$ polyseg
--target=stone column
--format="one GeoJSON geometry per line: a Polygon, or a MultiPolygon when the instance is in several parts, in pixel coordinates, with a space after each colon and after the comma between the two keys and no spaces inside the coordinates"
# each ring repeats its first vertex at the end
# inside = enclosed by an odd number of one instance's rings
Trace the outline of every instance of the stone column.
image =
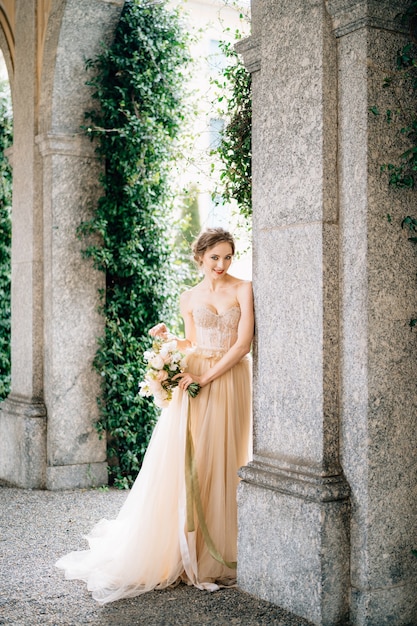
{"type": "Polygon", "coordinates": [[[13,93],[14,115],[12,245],[12,373],[11,392],[6,401],[2,403],[0,415],[0,478],[22,487],[41,487],[45,485],[46,455],[46,411],[43,399],[43,312],[42,283],[43,277],[42,206],[38,191],[40,172],[34,144],[36,128],[36,55],[35,2],[16,2],[15,63],[13,93]]]}
{"type": "Polygon", "coordinates": [[[94,147],[80,130],[85,112],[92,107],[91,88],[86,85],[85,59],[95,57],[101,50],[102,42],[111,41],[124,4],[123,0],[66,0],[50,3],[45,38],[41,37],[43,50],[36,49],[36,1],[16,0],[16,55],[13,96],[14,103],[12,277],[12,390],[0,411],[0,479],[21,487],[54,489],[91,486],[107,482],[105,439],[100,440],[94,426],[98,416],[96,400],[100,392],[99,378],[92,368],[92,361],[97,348],[97,337],[102,334],[103,322],[97,311],[98,289],[104,286],[104,275],[92,268],[91,262],[82,258],[83,243],[77,239],[76,230],[82,220],[87,219],[100,194],[99,175],[102,165],[94,153],[94,147]]]}
{"type": "Polygon", "coordinates": [[[239,519],[238,583],[244,590],[273,602],[314,623],[332,626],[345,623],[348,615],[349,584],[349,489],[342,472],[339,456],[339,230],[337,168],[337,88],[336,41],[331,29],[331,21],[322,0],[278,2],[271,0],[254,2],[252,38],[239,46],[253,75],[253,135],[254,281],[256,316],[256,343],[254,359],[254,460],[240,472],[242,479],[238,493],[239,519]]]}
{"type": "Polygon", "coordinates": [[[282,3],[254,0],[252,37],[239,45],[248,69],[253,72],[253,147],[254,277],[257,335],[254,359],[254,461],[241,470],[242,481],[239,490],[239,534],[238,579],[240,587],[321,625],[349,624],[373,626],[414,624],[417,613],[416,562],[410,551],[417,546],[417,487],[415,463],[417,361],[415,357],[415,339],[407,323],[416,314],[415,253],[399,227],[412,199],[389,189],[379,167],[402,148],[394,145],[383,117],[375,119],[369,107],[396,108],[382,88],[383,77],[395,66],[395,53],[404,40],[397,22],[406,1],[341,0],[282,3]]]}
{"type": "Polygon", "coordinates": [[[91,100],[91,88],[85,85],[90,76],[85,69],[85,59],[94,58],[102,51],[102,44],[112,40],[124,2],[119,0],[66,0],[64,12],[58,7],[49,17],[48,29],[52,36],[46,37],[42,76],[42,93],[39,132],[36,140],[42,160],[43,176],[44,287],[45,387],[44,392],[48,415],[46,487],[52,489],[92,486],[107,483],[106,438],[99,439],[94,425],[98,418],[97,397],[101,394],[99,375],[93,371],[92,362],[98,347],[97,339],[103,334],[104,319],[98,314],[99,290],[105,289],[105,275],[93,268],[91,260],[82,258],[82,249],[87,243],[77,238],[77,228],[83,220],[88,219],[102,192],[99,179],[103,164],[94,153],[94,146],[80,128],[85,122],[84,114],[94,105],[91,100]]]}
{"type": "MultiPolygon", "coordinates": [[[[415,334],[410,332],[409,321],[417,312],[415,250],[400,227],[401,221],[409,212],[415,216],[415,193],[389,189],[387,176],[380,173],[380,165],[398,157],[407,145],[398,140],[400,128],[395,121],[389,126],[383,114],[376,118],[368,109],[376,105],[384,113],[386,109],[396,110],[399,102],[382,86],[384,77],[394,71],[397,51],[405,42],[399,17],[409,2],[389,0],[351,3],[344,0],[331,0],[328,4],[338,48],[339,85],[339,163],[341,250],[341,376],[341,446],[343,467],[352,492],[351,549],[351,620],[353,624],[378,626],[382,624],[409,625],[417,623],[417,560],[410,551],[417,546],[417,477],[416,468],[417,414],[417,367],[415,334]]],[[[406,109],[404,92],[399,98],[406,109]]],[[[415,98],[410,105],[415,109],[415,98]]]]}
{"type": "Polygon", "coordinates": [[[82,248],[85,243],[78,240],[76,233],[78,225],[89,215],[90,209],[100,193],[98,180],[102,165],[94,154],[94,145],[83,135],[50,134],[36,137],[43,163],[44,233],[44,286],[45,302],[44,321],[45,353],[45,400],[48,410],[46,489],[56,489],[107,484],[106,440],[98,438],[94,425],[98,418],[97,397],[100,393],[99,376],[93,371],[92,362],[97,349],[97,338],[103,333],[103,318],[98,314],[99,301],[98,288],[104,288],[104,274],[94,270],[90,261],[82,258],[82,248]]]}

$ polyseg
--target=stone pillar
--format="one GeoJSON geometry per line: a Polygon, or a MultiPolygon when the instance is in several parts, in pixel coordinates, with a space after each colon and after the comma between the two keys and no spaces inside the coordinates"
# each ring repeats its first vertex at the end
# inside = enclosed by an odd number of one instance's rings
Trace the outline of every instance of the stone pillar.
{"type": "Polygon", "coordinates": [[[318,625],[415,625],[417,612],[416,576],[417,564],[410,551],[417,546],[417,487],[415,463],[417,366],[414,337],[407,324],[416,311],[415,254],[399,224],[409,210],[410,196],[391,191],[379,168],[394,152],[387,124],[368,112],[371,105],[395,109],[382,88],[383,77],[395,66],[395,53],[404,40],[396,19],[407,2],[351,0],[277,2],[253,0],[253,36],[238,46],[253,77],[253,147],[254,277],[257,335],[254,359],[254,461],[241,470],[242,481],[239,490],[239,531],[238,582],[243,589],[286,608],[318,625]]]}
{"type": "Polygon", "coordinates": [[[0,415],[0,478],[22,487],[41,487],[45,485],[46,469],[46,411],[43,399],[43,313],[42,282],[43,278],[42,207],[38,191],[40,172],[34,144],[36,128],[36,57],[35,2],[16,2],[15,65],[13,93],[14,115],[12,242],[12,373],[11,392],[6,401],[2,403],[0,415]]]}
{"type": "Polygon", "coordinates": [[[97,397],[100,393],[99,378],[92,368],[92,362],[97,349],[97,338],[103,333],[103,319],[98,313],[99,300],[98,289],[104,287],[104,274],[94,270],[90,261],[82,258],[82,248],[85,243],[78,240],[76,234],[77,227],[89,214],[91,203],[96,202],[99,192],[98,180],[102,165],[94,154],[94,147],[86,136],[79,135],[47,135],[36,137],[43,163],[44,234],[44,286],[45,308],[44,315],[45,357],[45,401],[48,411],[46,489],[56,489],[107,484],[106,441],[98,438],[94,425],[98,418],[97,397]]]}
{"type": "Polygon", "coordinates": [[[21,487],[54,489],[91,486],[107,482],[105,440],[100,440],[93,425],[98,416],[96,399],[100,392],[99,378],[92,368],[92,361],[97,348],[97,337],[102,334],[103,322],[97,311],[99,288],[104,286],[104,275],[92,269],[91,262],[82,258],[83,243],[76,238],[76,227],[89,215],[101,192],[98,180],[102,165],[94,154],[94,147],[80,130],[85,111],[91,108],[91,89],[86,84],[85,58],[95,57],[100,51],[102,43],[111,40],[123,6],[123,0],[67,0],[50,3],[47,26],[41,52],[36,46],[36,1],[16,0],[16,58],[13,90],[15,127],[13,152],[12,315],[12,390],[0,411],[0,479],[21,487]]]}
{"type": "Polygon", "coordinates": [[[99,298],[98,290],[105,288],[105,275],[93,268],[91,260],[82,258],[82,249],[87,243],[77,238],[77,228],[83,220],[88,219],[101,193],[99,178],[103,165],[94,152],[95,147],[79,128],[85,122],[84,113],[92,108],[91,88],[85,85],[89,77],[85,69],[85,58],[95,58],[101,51],[103,42],[111,42],[124,2],[119,0],[66,0],[64,11],[60,14],[59,9],[51,14],[48,25],[49,31],[59,33],[57,40],[46,37],[42,72],[43,86],[39,130],[36,140],[42,160],[43,181],[44,294],[45,378],[44,392],[48,415],[46,487],[52,489],[92,486],[107,483],[106,440],[99,438],[94,425],[98,418],[97,398],[100,394],[99,376],[91,367],[98,345],[97,340],[103,333],[103,318],[98,314],[99,298]],[[54,69],[52,77],[50,67],[52,62],[54,69]]]}
{"type": "Polygon", "coordinates": [[[345,623],[348,613],[349,583],[349,491],[339,463],[339,225],[337,187],[337,88],[336,41],[331,29],[331,21],[321,0],[278,2],[270,0],[254,3],[252,38],[239,44],[253,78],[253,131],[254,281],[256,316],[256,344],[254,360],[254,459],[241,473],[242,480],[239,490],[239,528],[238,581],[242,588],[315,623],[331,626],[345,623]]]}
{"type": "MultiPolygon", "coordinates": [[[[409,2],[389,0],[351,3],[344,0],[331,0],[328,5],[338,46],[339,93],[339,172],[341,247],[341,425],[342,463],[352,494],[351,545],[351,623],[357,625],[394,624],[398,626],[417,624],[417,560],[410,551],[417,546],[417,482],[416,478],[417,402],[416,384],[417,376],[416,338],[409,328],[409,321],[417,313],[416,284],[416,253],[399,224],[408,213],[415,215],[415,193],[389,189],[386,175],[380,173],[380,165],[396,158],[407,147],[398,140],[399,128],[395,122],[388,126],[383,115],[377,118],[368,109],[376,104],[381,111],[398,108],[397,100],[382,85],[384,77],[395,69],[396,53],[406,40],[401,32],[399,16],[409,2]]],[[[404,107],[406,94],[400,95],[404,107]]]]}

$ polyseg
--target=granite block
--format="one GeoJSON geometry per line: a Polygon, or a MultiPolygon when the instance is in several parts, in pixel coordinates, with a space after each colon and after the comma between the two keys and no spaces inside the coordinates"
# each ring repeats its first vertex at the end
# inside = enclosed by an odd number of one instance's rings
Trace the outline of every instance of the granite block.
{"type": "Polygon", "coordinates": [[[48,466],[46,470],[46,488],[50,490],[56,490],[80,488],[99,487],[107,484],[108,480],[107,463],[96,463],[95,462],[82,464],[69,464],[61,466],[48,466]]]}
{"type": "Polygon", "coordinates": [[[44,188],[50,192],[50,200],[45,207],[45,290],[46,296],[45,319],[45,370],[46,376],[45,397],[48,408],[48,463],[52,466],[58,465],[101,462],[105,460],[105,440],[100,440],[94,426],[98,418],[97,397],[100,393],[100,380],[92,365],[97,348],[97,338],[101,335],[104,322],[98,312],[99,300],[99,287],[104,288],[104,274],[93,269],[91,261],[82,258],[82,249],[85,244],[76,237],[77,226],[88,217],[91,204],[100,192],[97,181],[102,166],[100,162],[89,154],[87,139],[85,154],[78,138],[49,136],[38,141],[45,158],[44,169],[44,188]],[[75,179],[79,182],[75,188],[71,183],[75,179]]]}
{"type": "Polygon", "coordinates": [[[41,488],[45,486],[46,451],[46,411],[43,403],[34,401],[30,403],[20,397],[10,397],[0,404],[0,440],[1,444],[0,463],[0,479],[9,484],[24,488],[41,488]]]}
{"type": "Polygon", "coordinates": [[[272,602],[318,625],[335,626],[348,623],[348,601],[349,545],[348,541],[349,525],[349,505],[347,501],[319,503],[295,497],[270,489],[262,489],[244,481],[240,483],[238,495],[239,519],[238,555],[238,584],[244,590],[272,602]]]}
{"type": "Polygon", "coordinates": [[[253,119],[253,194],[256,228],[267,229],[290,224],[308,223],[323,219],[334,221],[337,217],[336,155],[337,151],[336,46],[331,30],[331,22],[322,2],[317,1],[306,3],[300,0],[284,3],[267,0],[262,3],[262,35],[259,39],[261,72],[253,74],[253,108],[255,112],[253,119]]]}
{"type": "Polygon", "coordinates": [[[47,126],[43,126],[44,132],[50,132],[68,134],[80,132],[80,127],[84,122],[84,112],[92,108],[91,95],[91,87],[86,85],[89,75],[85,69],[85,60],[95,57],[101,53],[103,43],[109,43],[112,39],[124,2],[120,0],[107,1],[101,0],[67,0],[61,21],[57,26],[59,30],[59,37],[56,43],[54,80],[49,102],[45,102],[45,110],[42,114],[48,116],[47,126]]]}
{"type": "MultiPolygon", "coordinates": [[[[86,86],[85,58],[96,56],[103,41],[110,41],[124,3],[118,0],[92,0],[86,3],[81,0],[45,4],[42,19],[37,19],[35,4],[16,0],[15,55],[13,93],[14,114],[12,248],[12,394],[24,408],[38,402],[47,405],[48,420],[27,416],[14,400],[3,404],[2,422],[1,457],[6,459],[4,473],[8,480],[11,467],[20,486],[45,487],[46,465],[83,465],[99,465],[100,482],[104,482],[105,441],[99,439],[94,427],[98,412],[96,398],[99,394],[99,378],[92,370],[92,362],[96,349],[96,339],[102,332],[103,322],[98,313],[98,289],[104,285],[104,278],[81,255],[82,243],[77,239],[76,228],[89,214],[101,192],[98,179],[102,166],[93,154],[94,148],[81,131],[85,111],[91,107],[91,88],[86,86]],[[21,438],[28,437],[27,448],[21,438]],[[41,24],[45,31],[37,32],[41,24]]],[[[68,480],[53,478],[47,484],[69,486],[68,480]]],[[[74,472],[69,472],[77,484],[88,484],[74,472]]]]}
{"type": "Polygon", "coordinates": [[[417,626],[417,605],[416,584],[415,580],[402,585],[396,586],[390,588],[367,590],[352,589],[351,600],[351,623],[357,626],[405,626],[417,626]]]}
{"type": "Polygon", "coordinates": [[[317,223],[282,229],[259,231],[254,276],[257,319],[257,350],[254,365],[255,394],[254,403],[254,453],[266,457],[276,457],[297,463],[301,461],[323,467],[337,465],[338,449],[338,302],[337,279],[337,247],[338,235],[336,226],[317,223]]]}
{"type": "Polygon", "coordinates": [[[415,281],[415,252],[406,241],[406,234],[400,229],[401,221],[408,211],[410,195],[389,189],[387,177],[381,175],[380,168],[389,155],[402,152],[396,134],[391,132],[383,117],[375,117],[368,109],[377,103],[381,111],[393,106],[392,95],[382,87],[384,77],[394,67],[397,50],[404,40],[392,24],[383,32],[376,27],[385,9],[384,19],[391,20],[396,3],[356,3],[351,27],[347,20],[338,32],[339,96],[339,156],[341,257],[341,462],[352,493],[351,543],[352,624],[415,624],[410,618],[416,600],[408,594],[414,586],[415,597],[417,565],[410,551],[417,543],[416,457],[415,452],[417,398],[415,387],[409,383],[417,377],[416,340],[409,328],[409,321],[417,308],[415,281]],[[358,19],[358,11],[362,11],[362,22],[358,19]]]}

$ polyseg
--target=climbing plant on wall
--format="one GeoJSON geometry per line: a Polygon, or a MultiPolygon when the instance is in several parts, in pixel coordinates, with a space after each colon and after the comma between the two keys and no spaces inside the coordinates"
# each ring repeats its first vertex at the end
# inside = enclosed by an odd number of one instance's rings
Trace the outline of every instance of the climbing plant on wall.
{"type": "Polygon", "coordinates": [[[11,273],[11,262],[10,258],[11,248],[11,215],[12,193],[12,171],[8,160],[4,153],[7,148],[11,146],[13,129],[10,94],[7,84],[0,84],[0,399],[4,399],[9,392],[10,384],[10,322],[11,318],[10,301],[11,273]]]}
{"type": "Polygon", "coordinates": [[[85,253],[106,276],[106,288],[103,298],[102,312],[105,318],[105,332],[100,341],[94,365],[102,378],[102,396],[99,400],[100,409],[99,432],[107,434],[111,481],[120,488],[130,486],[138,471],[157,417],[157,410],[151,400],[138,395],[138,383],[143,377],[142,354],[149,346],[148,329],[163,319],[168,322],[177,305],[177,286],[171,258],[170,231],[172,201],[169,182],[170,165],[175,155],[175,141],[183,120],[182,90],[184,69],[188,59],[188,47],[178,12],[165,5],[144,0],[126,0],[113,44],[96,58],[87,62],[87,68],[94,74],[89,83],[99,107],[86,113],[85,132],[97,141],[97,152],[105,162],[105,171],[101,179],[103,194],[91,220],[81,225],[80,235],[88,238],[85,253]]]}
{"type": "Polygon", "coordinates": [[[223,42],[220,47],[228,60],[220,78],[215,81],[221,92],[219,103],[224,109],[222,113],[227,120],[219,145],[214,151],[219,156],[221,163],[220,177],[221,189],[216,191],[225,202],[236,201],[239,212],[246,220],[250,220],[252,213],[252,168],[251,137],[252,107],[251,76],[245,68],[241,59],[230,42],[223,42]]]}
{"type": "MultiPolygon", "coordinates": [[[[415,187],[417,168],[417,109],[415,105],[415,97],[417,93],[417,49],[414,41],[410,39],[397,53],[395,70],[390,72],[384,79],[383,88],[391,92],[391,100],[395,106],[386,109],[384,113],[387,124],[405,138],[409,146],[394,161],[381,165],[381,171],[387,171],[389,185],[396,188],[407,188],[411,189],[415,187]],[[404,104],[404,94],[411,95],[410,104],[404,104]]],[[[415,27],[414,23],[417,21],[417,2],[413,2],[403,17],[404,22],[408,25],[411,33],[415,27]]],[[[376,115],[381,115],[378,106],[374,106],[369,110],[376,115]]]]}
{"type": "MultiPolygon", "coordinates": [[[[415,190],[417,179],[417,108],[416,104],[417,86],[417,2],[413,1],[403,16],[403,22],[408,28],[410,38],[397,53],[395,71],[388,73],[383,82],[383,87],[391,92],[391,101],[397,104],[381,113],[378,106],[371,107],[370,111],[375,115],[384,115],[387,123],[396,134],[404,140],[397,142],[401,144],[407,143],[406,148],[395,158],[381,166],[381,171],[388,174],[388,183],[392,188],[415,190]],[[404,97],[406,93],[407,105],[404,97]]],[[[411,214],[403,218],[402,226],[410,231],[409,241],[417,244],[417,218],[411,214]]],[[[413,319],[409,321],[412,327],[417,325],[417,319],[413,319]]]]}

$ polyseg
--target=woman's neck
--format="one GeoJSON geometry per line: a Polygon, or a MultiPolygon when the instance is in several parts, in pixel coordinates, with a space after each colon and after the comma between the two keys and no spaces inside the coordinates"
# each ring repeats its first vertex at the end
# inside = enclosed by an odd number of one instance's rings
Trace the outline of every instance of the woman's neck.
{"type": "Polygon", "coordinates": [[[205,276],[201,284],[208,290],[211,292],[216,292],[221,290],[227,285],[228,281],[228,276],[227,273],[224,277],[218,278],[213,278],[205,276]]]}

